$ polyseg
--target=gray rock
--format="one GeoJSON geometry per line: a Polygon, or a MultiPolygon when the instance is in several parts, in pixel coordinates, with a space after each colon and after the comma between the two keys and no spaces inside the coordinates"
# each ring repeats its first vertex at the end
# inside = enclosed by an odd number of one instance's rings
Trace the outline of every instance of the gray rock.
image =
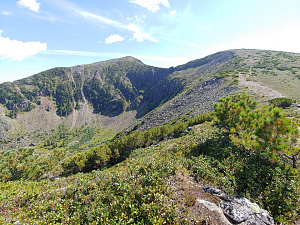
{"type": "Polygon", "coordinates": [[[209,202],[204,200],[197,199],[197,202],[204,205],[207,208],[212,211],[216,212],[218,214],[221,221],[223,225],[230,225],[230,223],[223,213],[222,209],[214,203],[209,202]]]}
{"type": "Polygon", "coordinates": [[[6,140],[8,138],[8,134],[7,136],[9,130],[11,129],[11,126],[8,121],[7,121],[3,118],[2,118],[0,114],[0,140],[6,140]]]}
{"type": "Polygon", "coordinates": [[[255,203],[250,202],[247,198],[237,197],[232,197],[227,195],[221,190],[213,188],[207,187],[201,188],[206,192],[216,196],[217,196],[224,201],[220,203],[220,207],[225,215],[229,218],[235,223],[243,225],[274,225],[274,219],[270,216],[269,212],[261,208],[255,203]]]}
{"type": "Polygon", "coordinates": [[[52,107],[49,105],[45,107],[45,110],[49,112],[50,110],[51,112],[52,107]]]}
{"type": "Polygon", "coordinates": [[[225,194],[222,190],[213,188],[205,187],[201,188],[206,192],[219,197],[220,198],[225,201],[232,201],[234,198],[225,194]]]}
{"type": "Polygon", "coordinates": [[[226,215],[236,222],[240,223],[246,221],[248,219],[249,215],[248,210],[242,210],[238,207],[235,207],[234,204],[220,203],[220,207],[222,208],[225,215],[226,215]]]}

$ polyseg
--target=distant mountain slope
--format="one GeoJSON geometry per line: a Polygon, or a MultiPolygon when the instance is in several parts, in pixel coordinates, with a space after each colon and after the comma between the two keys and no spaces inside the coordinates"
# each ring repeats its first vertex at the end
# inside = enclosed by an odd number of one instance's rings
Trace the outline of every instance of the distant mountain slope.
{"type": "MultiPolygon", "coordinates": [[[[124,58],[68,68],[56,68],[45,71],[33,76],[11,83],[5,83],[1,85],[1,103],[5,105],[11,112],[10,116],[14,118],[18,112],[27,112],[32,110],[35,106],[39,104],[40,97],[48,97],[54,101],[57,108],[56,112],[58,116],[67,116],[80,107],[80,102],[88,101],[93,107],[95,113],[100,113],[104,115],[117,115],[128,109],[137,109],[141,101],[141,93],[145,93],[158,84],[163,83],[166,76],[170,74],[170,70],[147,66],[138,60],[131,57],[124,58]]],[[[155,105],[155,101],[151,101],[151,105],[155,105]]]]}
{"type": "Polygon", "coordinates": [[[127,57],[71,67],[54,68],[17,81],[0,84],[0,139],[4,140],[10,138],[39,131],[49,131],[56,128],[63,123],[71,128],[83,126],[98,125],[118,131],[141,124],[140,129],[155,126],[171,120],[190,111],[205,112],[212,110],[213,103],[221,97],[238,90],[247,92],[263,100],[268,100],[271,96],[258,91],[262,87],[288,97],[299,99],[300,75],[300,54],[258,50],[247,50],[243,49],[219,52],[190,62],[183,65],[166,69],[147,65],[132,57],[127,57]]]}

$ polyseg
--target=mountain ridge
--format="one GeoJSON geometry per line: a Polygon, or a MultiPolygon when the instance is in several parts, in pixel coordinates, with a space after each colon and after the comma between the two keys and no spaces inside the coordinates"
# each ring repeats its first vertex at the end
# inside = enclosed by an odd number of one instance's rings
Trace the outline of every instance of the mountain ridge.
{"type": "Polygon", "coordinates": [[[284,96],[297,98],[297,87],[300,74],[298,64],[300,54],[280,52],[257,50],[238,49],[219,52],[175,67],[165,68],[150,66],[131,56],[70,67],[59,67],[44,71],[26,78],[9,83],[0,84],[0,103],[2,107],[0,133],[0,139],[5,140],[11,135],[19,136],[23,133],[29,132],[33,133],[38,131],[49,132],[58,128],[60,124],[64,123],[70,128],[94,125],[104,126],[117,132],[126,129],[130,129],[141,123],[140,130],[162,124],[188,112],[201,113],[211,111],[213,103],[220,98],[240,90],[250,92],[268,100],[251,87],[250,82],[265,84],[270,88],[279,91],[283,91],[284,96]],[[271,80],[282,79],[283,84],[279,86],[271,80]],[[293,91],[291,96],[286,95],[293,91]]]}

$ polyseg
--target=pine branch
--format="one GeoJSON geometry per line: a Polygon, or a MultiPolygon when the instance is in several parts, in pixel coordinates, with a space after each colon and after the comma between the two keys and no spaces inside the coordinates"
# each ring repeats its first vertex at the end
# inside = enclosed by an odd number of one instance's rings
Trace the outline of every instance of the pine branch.
{"type": "Polygon", "coordinates": [[[289,156],[284,153],[280,154],[280,155],[284,156],[289,159],[292,160],[294,158],[290,156],[289,156]]]}

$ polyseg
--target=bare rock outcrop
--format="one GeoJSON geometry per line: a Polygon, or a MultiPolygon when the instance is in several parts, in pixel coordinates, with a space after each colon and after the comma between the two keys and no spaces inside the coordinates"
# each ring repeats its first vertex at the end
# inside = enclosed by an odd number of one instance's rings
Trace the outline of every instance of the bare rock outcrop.
{"type": "Polygon", "coordinates": [[[219,189],[206,186],[202,183],[195,182],[193,178],[184,173],[179,173],[174,177],[169,180],[173,194],[169,201],[172,202],[176,202],[178,212],[180,216],[194,222],[193,224],[203,224],[226,225],[238,224],[241,225],[274,225],[274,219],[270,216],[269,212],[261,208],[255,203],[250,202],[247,198],[235,197],[228,195],[223,191],[219,189]]]}
{"type": "MultiPolygon", "coordinates": [[[[237,197],[232,197],[227,195],[222,191],[218,189],[207,187],[202,189],[207,193],[209,193],[220,198],[222,200],[218,206],[215,204],[212,206],[206,203],[205,205],[213,210],[220,212],[222,211],[224,215],[228,218],[228,222],[232,224],[250,225],[254,224],[259,225],[274,225],[274,219],[270,216],[269,212],[261,208],[255,203],[250,202],[247,198],[237,197]]],[[[223,216],[221,213],[220,215],[222,218],[223,216]]],[[[200,199],[196,201],[201,201],[200,199]]]]}

